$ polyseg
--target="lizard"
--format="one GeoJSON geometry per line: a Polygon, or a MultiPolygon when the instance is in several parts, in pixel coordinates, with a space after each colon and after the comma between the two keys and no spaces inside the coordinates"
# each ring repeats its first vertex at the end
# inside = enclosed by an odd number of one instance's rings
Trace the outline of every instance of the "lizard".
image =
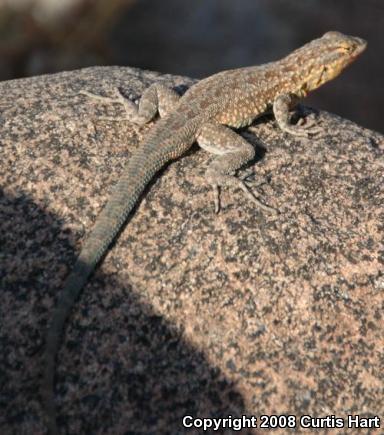
{"type": "Polygon", "coordinates": [[[202,149],[216,156],[205,172],[206,181],[213,187],[215,213],[219,212],[220,206],[219,188],[224,187],[240,188],[255,205],[267,212],[277,213],[277,210],[261,202],[252,192],[244,179],[236,176],[238,170],[255,157],[255,148],[235,130],[248,126],[257,118],[272,111],[279,128],[284,132],[298,137],[313,137],[322,129],[313,123],[303,124],[291,122],[291,114],[298,102],[314,90],[337,76],[365,50],[367,44],[365,40],[334,31],[330,31],[295,50],[282,59],[264,64],[219,72],[194,84],[181,97],[176,91],[158,83],[154,83],[144,91],[138,104],[127,99],[117,88],[113,97],[99,96],[84,90],[81,94],[108,103],[122,103],[126,115],[123,119],[142,125],[154,119],[157,114],[161,117],[144,138],[139,147],[127,163],[105,206],[96,220],[93,230],[86,240],[58,299],[47,333],[44,353],[41,395],[49,433],[58,434],[54,396],[55,363],[66,321],[75,302],[90,276],[103,257],[145,189],[157,172],[169,162],[182,156],[196,141],[202,149]]]}

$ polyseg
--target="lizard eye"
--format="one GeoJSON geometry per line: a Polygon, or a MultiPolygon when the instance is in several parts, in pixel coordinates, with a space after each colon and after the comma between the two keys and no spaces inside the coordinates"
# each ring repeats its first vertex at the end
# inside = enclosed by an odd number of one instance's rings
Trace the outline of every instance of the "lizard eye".
{"type": "Polygon", "coordinates": [[[352,52],[354,48],[353,47],[352,45],[344,45],[340,47],[343,52],[347,52],[348,53],[352,52]]]}

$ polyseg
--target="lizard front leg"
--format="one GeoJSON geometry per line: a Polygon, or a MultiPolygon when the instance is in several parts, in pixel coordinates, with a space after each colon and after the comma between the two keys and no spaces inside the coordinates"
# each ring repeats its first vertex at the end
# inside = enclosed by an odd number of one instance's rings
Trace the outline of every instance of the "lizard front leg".
{"type": "Polygon", "coordinates": [[[219,189],[220,186],[227,186],[239,188],[245,193],[249,200],[253,201],[258,207],[266,211],[275,213],[276,210],[260,202],[251,192],[244,181],[234,176],[237,170],[254,157],[255,153],[254,147],[243,138],[228,127],[215,123],[206,123],[201,128],[197,137],[198,144],[205,150],[218,156],[213,161],[209,166],[206,172],[206,179],[213,186],[214,194],[215,212],[218,213],[220,208],[219,189]]]}
{"type": "Polygon", "coordinates": [[[291,94],[282,94],[275,98],[273,105],[273,112],[276,120],[281,130],[296,136],[307,137],[312,134],[318,134],[322,129],[311,124],[303,126],[299,125],[295,125],[291,123],[290,110],[296,105],[298,100],[296,96],[291,94]]]}
{"type": "Polygon", "coordinates": [[[142,125],[147,123],[153,119],[158,112],[162,118],[174,109],[178,102],[180,97],[175,91],[159,83],[154,83],[145,90],[137,105],[123,96],[119,89],[115,89],[115,97],[105,97],[94,94],[87,91],[80,91],[80,93],[89,97],[106,102],[122,104],[127,116],[123,118],[113,118],[115,117],[102,118],[103,120],[116,121],[130,121],[142,125]]]}

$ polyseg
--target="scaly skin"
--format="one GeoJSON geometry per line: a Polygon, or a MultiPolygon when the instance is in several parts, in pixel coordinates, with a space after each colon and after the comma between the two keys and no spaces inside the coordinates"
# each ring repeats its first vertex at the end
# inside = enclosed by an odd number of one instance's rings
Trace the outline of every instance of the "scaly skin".
{"type": "Polygon", "coordinates": [[[366,43],[362,39],[344,35],[337,32],[328,32],[324,36],[305,45],[281,60],[262,65],[221,72],[199,82],[179,98],[176,93],[161,86],[151,86],[143,95],[138,108],[119,95],[115,98],[98,97],[83,91],[83,93],[106,101],[122,103],[133,122],[144,123],[152,119],[158,110],[161,116],[165,115],[151,131],[126,166],[106,205],[100,214],[91,233],[86,241],[74,266],[66,281],[53,315],[53,319],[47,333],[42,388],[42,395],[49,433],[58,434],[54,402],[54,384],[55,362],[64,325],[73,305],[86,282],[126,220],[148,183],[166,163],[181,156],[197,141],[201,147],[218,156],[209,167],[206,174],[207,181],[213,186],[215,197],[215,210],[219,210],[219,186],[239,187],[258,207],[271,212],[275,211],[255,198],[244,183],[232,174],[254,156],[254,148],[228,127],[238,128],[250,125],[254,119],[272,110],[281,129],[293,135],[308,136],[319,131],[318,127],[307,128],[290,124],[289,110],[311,91],[337,76],[347,66],[365,49],[366,43]]]}

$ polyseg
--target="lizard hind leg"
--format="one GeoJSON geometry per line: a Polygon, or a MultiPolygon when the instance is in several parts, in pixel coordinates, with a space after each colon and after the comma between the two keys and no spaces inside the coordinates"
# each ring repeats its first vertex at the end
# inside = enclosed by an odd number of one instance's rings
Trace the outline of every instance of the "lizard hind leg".
{"type": "Polygon", "coordinates": [[[158,112],[161,117],[163,117],[172,111],[176,106],[180,97],[178,93],[171,89],[159,83],[154,83],[145,90],[137,105],[133,102],[124,97],[117,87],[114,92],[114,97],[106,97],[94,94],[84,90],[80,91],[80,93],[94,99],[110,103],[118,103],[122,104],[126,116],[122,118],[120,117],[102,117],[103,120],[119,122],[122,121],[130,121],[140,125],[143,125],[149,122],[155,117],[158,112]]]}
{"type": "Polygon", "coordinates": [[[213,186],[214,194],[215,212],[218,213],[220,208],[219,187],[224,186],[239,188],[244,192],[248,199],[252,201],[258,207],[266,211],[275,213],[276,210],[264,204],[255,197],[243,180],[238,178],[234,175],[238,169],[254,157],[255,153],[254,147],[243,138],[228,127],[220,124],[212,123],[206,123],[202,127],[197,138],[198,144],[204,149],[217,156],[209,166],[206,172],[206,180],[213,186]]]}

